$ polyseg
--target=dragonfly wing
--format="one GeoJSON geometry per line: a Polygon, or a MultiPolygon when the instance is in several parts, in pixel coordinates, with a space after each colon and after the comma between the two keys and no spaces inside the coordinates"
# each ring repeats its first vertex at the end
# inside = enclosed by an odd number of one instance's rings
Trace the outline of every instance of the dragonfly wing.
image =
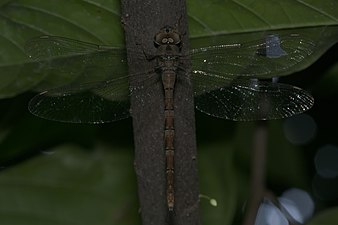
{"type": "Polygon", "coordinates": [[[68,56],[86,54],[94,52],[101,51],[110,50],[111,47],[102,46],[90,43],[80,41],[71,39],[65,37],[53,36],[39,36],[41,37],[34,38],[26,42],[25,49],[26,53],[31,57],[36,60],[44,60],[47,58],[62,56],[68,56]]]}
{"type": "Polygon", "coordinates": [[[216,74],[220,76],[227,77],[245,76],[255,78],[269,78],[277,76],[286,75],[297,70],[298,66],[307,58],[312,55],[316,47],[313,41],[298,34],[280,35],[268,35],[262,39],[245,43],[240,43],[225,45],[211,46],[204,48],[193,49],[191,52],[192,70],[197,72],[201,71],[205,73],[216,74]]]}
{"type": "Polygon", "coordinates": [[[299,88],[290,85],[279,83],[275,83],[260,81],[253,82],[249,80],[244,80],[240,79],[235,81],[230,85],[214,90],[210,90],[203,92],[199,90],[203,88],[201,87],[197,88],[195,100],[195,104],[197,109],[209,115],[221,118],[237,121],[242,121],[265,120],[285,118],[301,113],[311,108],[314,103],[313,97],[307,92],[299,88]]]}
{"type": "Polygon", "coordinates": [[[29,109],[32,114],[46,119],[64,122],[81,123],[101,123],[110,122],[126,118],[129,116],[129,108],[130,110],[128,79],[115,79],[115,80],[77,85],[71,85],[43,92],[32,99],[29,104],[29,109]]]}
{"type": "Polygon", "coordinates": [[[26,53],[34,61],[39,63],[38,72],[46,70],[49,72],[48,80],[52,80],[55,79],[62,82],[55,85],[54,87],[63,85],[70,82],[85,83],[106,80],[128,75],[128,70],[126,56],[126,52],[124,49],[98,45],[62,37],[52,36],[44,36],[32,39],[26,43],[25,48],[26,53]]]}

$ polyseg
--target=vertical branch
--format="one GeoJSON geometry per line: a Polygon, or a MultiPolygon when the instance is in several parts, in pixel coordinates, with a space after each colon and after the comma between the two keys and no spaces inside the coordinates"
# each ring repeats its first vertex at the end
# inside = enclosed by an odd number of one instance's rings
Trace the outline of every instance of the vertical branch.
{"type": "Polygon", "coordinates": [[[265,166],[266,162],[267,142],[267,121],[258,121],[256,124],[256,129],[254,133],[252,154],[251,171],[250,194],[249,200],[247,206],[246,214],[244,220],[243,225],[254,225],[257,213],[261,202],[264,197],[265,191],[265,166]]]}
{"type": "MultiPolygon", "coordinates": [[[[158,74],[158,83],[152,80],[150,84],[133,95],[131,101],[131,109],[133,121],[135,152],[135,159],[134,163],[137,179],[142,220],[144,225],[160,225],[169,224],[168,217],[168,211],[166,203],[166,179],[164,137],[164,98],[162,85],[158,74]]],[[[188,53],[188,30],[185,4],[185,0],[122,0],[122,21],[125,31],[129,70],[129,74],[138,74],[143,71],[153,71],[156,66],[156,60],[151,60],[156,50],[153,42],[155,34],[162,28],[167,25],[176,27],[182,36],[182,54],[188,53]]],[[[174,92],[175,126],[175,166],[174,182],[175,190],[175,204],[172,224],[179,225],[199,225],[198,204],[198,185],[196,153],[195,127],[193,97],[190,84],[177,81],[174,92]]],[[[130,86],[138,86],[138,79],[132,76],[130,86]]],[[[181,65],[185,71],[190,71],[189,63],[181,65]]],[[[178,74],[178,76],[188,76],[185,74],[178,74]]]]}

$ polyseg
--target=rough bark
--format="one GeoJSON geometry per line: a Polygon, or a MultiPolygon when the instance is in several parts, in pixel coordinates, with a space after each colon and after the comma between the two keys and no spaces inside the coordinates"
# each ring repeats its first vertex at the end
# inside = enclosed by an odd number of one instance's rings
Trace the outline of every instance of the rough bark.
{"type": "MultiPolygon", "coordinates": [[[[137,175],[140,206],[143,225],[156,225],[169,224],[182,225],[199,224],[198,204],[199,200],[198,180],[197,173],[194,109],[191,85],[187,82],[177,82],[174,95],[175,107],[175,202],[173,221],[169,221],[166,203],[166,195],[164,135],[164,113],[163,90],[159,77],[159,81],[146,88],[145,94],[137,94],[132,96],[131,106],[133,121],[135,152],[135,170],[137,175]]],[[[185,0],[122,0],[122,20],[125,30],[129,70],[130,74],[153,70],[157,62],[149,59],[155,52],[153,40],[155,34],[166,25],[175,26],[182,35],[183,53],[188,51],[188,33],[185,4],[185,0]]],[[[189,72],[189,63],[184,63],[185,70],[189,72]]],[[[138,84],[134,80],[130,83],[138,84]]]]}

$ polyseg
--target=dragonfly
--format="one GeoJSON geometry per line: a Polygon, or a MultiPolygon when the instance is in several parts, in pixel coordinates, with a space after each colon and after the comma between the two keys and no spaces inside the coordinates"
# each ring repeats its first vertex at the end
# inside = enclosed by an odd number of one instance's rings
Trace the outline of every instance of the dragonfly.
{"type": "MultiPolygon", "coordinates": [[[[155,62],[155,67],[149,71],[142,71],[128,75],[127,54],[126,49],[94,44],[57,36],[42,36],[28,41],[25,48],[27,53],[32,60],[40,62],[41,68],[47,68],[58,76],[75,77],[70,84],[42,92],[31,99],[29,103],[29,109],[32,114],[46,119],[65,122],[80,123],[103,123],[116,121],[130,116],[130,98],[141,93],[146,93],[156,84],[161,83],[163,92],[164,106],[164,133],[166,160],[166,183],[167,207],[169,211],[174,211],[174,140],[175,136],[174,111],[174,97],[175,85],[179,83],[183,85],[187,80],[191,81],[194,94],[195,107],[202,112],[215,117],[237,121],[267,120],[285,118],[301,113],[311,108],[314,102],[313,97],[306,91],[294,86],[277,82],[265,81],[296,66],[313,53],[314,43],[298,34],[292,34],[281,36],[274,34],[269,34],[264,38],[243,43],[227,44],[203,47],[190,50],[186,55],[182,53],[181,35],[175,27],[166,26],[154,35],[155,54],[149,57],[144,54],[136,55],[155,62]],[[186,71],[182,65],[188,59],[192,65],[191,71],[186,71]]],[[[148,95],[144,94],[143,99],[148,95]]]]}

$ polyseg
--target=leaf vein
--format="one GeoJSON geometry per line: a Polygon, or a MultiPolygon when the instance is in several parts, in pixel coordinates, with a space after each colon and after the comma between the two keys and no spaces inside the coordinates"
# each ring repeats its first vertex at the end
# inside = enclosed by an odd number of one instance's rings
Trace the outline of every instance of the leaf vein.
{"type": "Polygon", "coordinates": [[[271,24],[260,16],[258,13],[251,9],[247,6],[246,5],[241,3],[236,0],[232,0],[233,4],[234,3],[240,7],[246,10],[251,13],[261,21],[267,25],[271,26],[271,24]]]}
{"type": "Polygon", "coordinates": [[[299,3],[319,13],[335,21],[338,21],[338,19],[335,17],[320,9],[312,5],[307,3],[302,0],[295,0],[299,3]]]}
{"type": "Polygon", "coordinates": [[[99,37],[84,27],[79,24],[68,19],[68,18],[56,13],[54,13],[50,11],[40,8],[26,5],[14,4],[12,5],[18,7],[23,8],[25,8],[29,10],[35,11],[46,14],[47,15],[52,16],[59,19],[64,21],[73,26],[85,32],[91,36],[92,37],[98,40],[98,41],[102,41],[99,37]]]}

